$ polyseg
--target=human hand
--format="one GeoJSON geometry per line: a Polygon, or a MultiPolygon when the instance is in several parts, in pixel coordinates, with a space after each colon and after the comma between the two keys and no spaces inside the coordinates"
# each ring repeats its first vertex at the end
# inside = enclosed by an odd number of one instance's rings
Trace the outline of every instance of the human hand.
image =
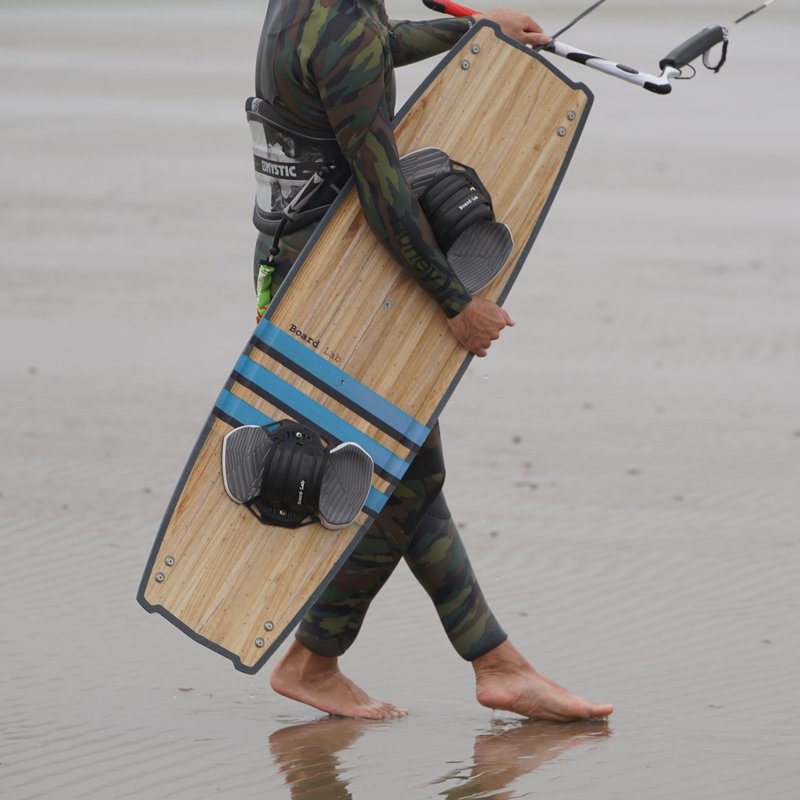
{"type": "Polygon", "coordinates": [[[515,322],[505,310],[493,302],[477,296],[475,296],[463,312],[448,320],[451,331],[461,345],[474,354],[480,357],[486,356],[492,341],[498,339],[501,330],[507,326],[514,326],[515,322]]]}
{"type": "Polygon", "coordinates": [[[473,15],[475,19],[485,18],[496,22],[500,27],[503,33],[521,44],[536,47],[548,44],[552,39],[542,31],[541,26],[526,14],[509,9],[500,8],[484,13],[477,13],[473,15]]]}

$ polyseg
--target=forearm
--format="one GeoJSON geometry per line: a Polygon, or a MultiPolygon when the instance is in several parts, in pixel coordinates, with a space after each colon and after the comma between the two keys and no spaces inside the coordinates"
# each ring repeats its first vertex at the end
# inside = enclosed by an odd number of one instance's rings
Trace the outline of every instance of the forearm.
{"type": "Polygon", "coordinates": [[[447,317],[454,317],[466,308],[471,298],[438,246],[426,218],[403,176],[398,163],[374,156],[383,149],[368,135],[363,144],[363,149],[350,161],[355,181],[366,220],[377,237],[393,256],[417,281],[426,292],[435,300],[447,317]]]}
{"type": "Polygon", "coordinates": [[[446,52],[466,33],[472,23],[470,18],[444,19],[416,21],[390,20],[388,25],[392,58],[395,66],[403,66],[446,52]]]}
{"type": "Polygon", "coordinates": [[[379,240],[437,303],[448,318],[457,315],[470,303],[471,298],[439,247],[424,215],[402,174],[388,100],[393,64],[390,54],[384,48],[384,40],[374,28],[364,29],[359,48],[350,48],[345,58],[338,58],[333,69],[327,62],[323,51],[313,66],[323,105],[342,152],[351,168],[366,219],[379,240]]]}

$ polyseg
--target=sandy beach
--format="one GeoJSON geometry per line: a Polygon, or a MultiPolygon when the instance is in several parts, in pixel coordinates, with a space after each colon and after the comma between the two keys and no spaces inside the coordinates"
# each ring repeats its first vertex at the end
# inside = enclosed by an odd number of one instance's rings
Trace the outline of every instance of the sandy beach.
{"type": "MultiPolygon", "coordinates": [[[[374,722],[330,718],[270,692],[267,669],[248,677],[135,603],[138,583],[164,510],[197,435],[252,328],[252,166],[243,102],[250,92],[264,2],[5,2],[0,5],[0,332],[3,340],[0,485],[0,797],[15,800],[87,798],[390,800],[561,798],[778,800],[800,796],[800,628],[800,270],[800,113],[796,108],[800,11],[783,1],[732,30],[728,63],[717,76],[704,70],[662,98],[573,64],[553,63],[594,91],[595,103],[569,173],[507,306],[518,325],[472,365],[442,417],[448,463],[447,495],[488,599],[517,646],[545,673],[578,694],[617,706],[608,724],[545,725],[487,711],[474,701],[470,667],[452,653],[429,601],[403,565],[381,593],[342,667],[372,694],[410,709],[406,720],[374,722]]],[[[653,72],[665,52],[706,24],[731,22],[749,3],[678,2],[661,11],[630,1],[607,4],[564,37],[570,43],[653,72]]],[[[562,25],[589,3],[544,3],[533,12],[548,31],[562,25]]],[[[408,96],[433,64],[421,64],[399,73],[401,97],[408,96]]],[[[392,16],[426,17],[419,3],[387,1],[392,16]]]]}

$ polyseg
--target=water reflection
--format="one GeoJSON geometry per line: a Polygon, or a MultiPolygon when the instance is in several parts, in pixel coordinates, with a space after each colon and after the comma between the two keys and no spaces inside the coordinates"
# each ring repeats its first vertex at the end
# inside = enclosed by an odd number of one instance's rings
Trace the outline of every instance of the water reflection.
{"type": "Polygon", "coordinates": [[[344,771],[337,756],[338,752],[347,749],[370,725],[370,721],[335,717],[330,717],[313,722],[286,727],[271,734],[269,738],[269,748],[275,764],[280,770],[294,800],[301,798],[305,800],[353,800],[344,771]]]}
{"type": "MultiPolygon", "coordinates": [[[[460,768],[451,770],[429,783],[435,793],[447,800],[462,800],[479,797],[483,800],[509,800],[515,795],[511,785],[515,780],[556,759],[569,749],[590,744],[610,735],[607,724],[602,722],[580,722],[569,724],[559,724],[521,720],[507,721],[495,720],[475,738],[472,761],[460,768]]],[[[331,717],[278,730],[269,737],[269,748],[275,764],[282,774],[293,800],[356,800],[350,790],[346,771],[338,756],[376,723],[370,721],[331,717]]]]}
{"type": "Polygon", "coordinates": [[[610,733],[607,722],[579,722],[568,724],[528,721],[506,722],[495,720],[488,732],[478,735],[475,739],[472,764],[462,769],[453,770],[431,784],[451,784],[438,793],[447,800],[462,800],[479,797],[483,800],[509,800],[517,795],[509,787],[517,779],[556,759],[567,750],[594,742],[610,733]]]}

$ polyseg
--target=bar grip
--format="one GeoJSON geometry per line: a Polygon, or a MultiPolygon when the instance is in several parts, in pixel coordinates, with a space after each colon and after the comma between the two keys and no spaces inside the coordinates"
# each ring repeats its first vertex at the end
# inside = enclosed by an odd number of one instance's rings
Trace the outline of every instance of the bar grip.
{"type": "Polygon", "coordinates": [[[725,41],[727,37],[727,30],[719,25],[714,25],[705,28],[676,47],[665,56],[659,63],[661,69],[668,67],[679,69],[721,42],[725,41]]]}

